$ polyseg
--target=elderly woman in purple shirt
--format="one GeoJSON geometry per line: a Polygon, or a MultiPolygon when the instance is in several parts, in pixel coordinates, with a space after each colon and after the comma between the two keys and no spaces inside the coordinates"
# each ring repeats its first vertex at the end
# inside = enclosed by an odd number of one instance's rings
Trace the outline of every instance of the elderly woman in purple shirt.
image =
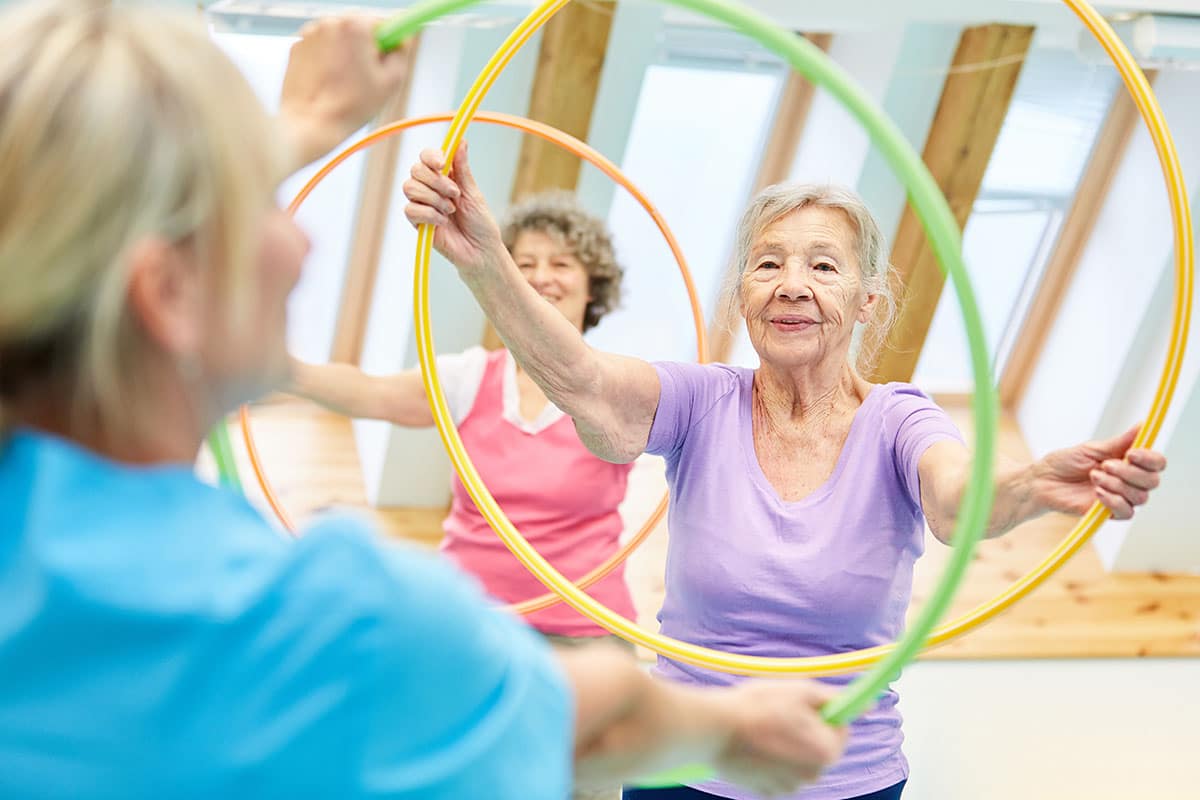
{"type": "MultiPolygon", "coordinates": [[[[729,288],[762,364],[757,369],[645,361],[597,351],[524,281],[505,248],[461,150],[449,178],[441,176],[442,153],[425,151],[405,187],[410,222],[436,225],[435,247],[454,263],[514,355],[557,406],[572,416],[584,443],[601,458],[624,463],[646,452],[665,456],[671,496],[665,600],[659,616],[663,633],[699,645],[748,655],[781,657],[825,655],[885,644],[900,634],[910,597],[914,561],[922,552],[926,522],[939,541],[949,543],[972,456],[947,414],[915,387],[906,383],[872,384],[857,372],[851,357],[854,329],[890,315],[876,312],[888,300],[886,246],[877,224],[854,193],[838,188],[791,185],[771,186],[755,198],[741,220],[729,288]]],[[[1031,464],[1003,463],[996,468],[995,505],[986,534],[996,536],[1046,511],[1081,513],[1098,499],[1119,519],[1128,518],[1157,485],[1166,460],[1157,452],[1131,448],[1135,429],[1117,437],[1056,451],[1031,464]]],[[[891,692],[853,724],[845,757],[802,796],[807,800],[898,799],[908,775],[895,692],[891,692]]],[[[691,788],[627,791],[627,798],[753,798],[726,783],[712,782],[691,788]]],[[[739,679],[663,659],[656,670],[666,679],[693,684],[729,684],[739,679]]]]}

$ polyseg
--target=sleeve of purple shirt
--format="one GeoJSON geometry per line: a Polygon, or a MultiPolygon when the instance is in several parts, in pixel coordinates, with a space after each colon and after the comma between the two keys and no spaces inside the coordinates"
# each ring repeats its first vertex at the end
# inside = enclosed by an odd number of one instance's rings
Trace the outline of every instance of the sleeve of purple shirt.
{"type": "Polygon", "coordinates": [[[885,432],[894,433],[894,454],[896,468],[909,498],[916,508],[921,509],[919,473],[918,469],[920,458],[931,445],[944,440],[964,442],[963,437],[949,416],[936,403],[914,386],[900,383],[889,396],[883,410],[885,432]]]}
{"type": "Polygon", "coordinates": [[[645,451],[653,455],[669,457],[681,448],[692,425],[702,419],[720,397],[736,388],[737,374],[733,369],[722,365],[673,362],[655,362],[654,366],[660,381],[660,398],[645,451]]]}

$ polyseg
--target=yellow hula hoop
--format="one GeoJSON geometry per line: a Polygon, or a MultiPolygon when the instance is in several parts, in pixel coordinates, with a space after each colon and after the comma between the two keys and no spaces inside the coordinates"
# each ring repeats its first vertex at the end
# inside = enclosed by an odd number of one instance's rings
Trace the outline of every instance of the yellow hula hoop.
{"type": "MultiPolygon", "coordinates": [[[[895,645],[885,645],[837,655],[803,658],[769,658],[745,656],[699,647],[641,629],[575,589],[562,575],[545,565],[498,508],[483,484],[472,479],[474,471],[453,426],[437,375],[428,308],[427,280],[433,229],[424,224],[418,234],[415,286],[418,348],[426,389],[437,426],[455,467],[489,520],[499,520],[505,531],[496,530],[525,567],[574,608],[617,635],[679,661],[719,671],[748,675],[830,675],[862,671],[890,654],[895,645]]],[[[1133,446],[1150,447],[1161,428],[1179,377],[1188,332],[1192,298],[1194,246],[1186,188],[1174,145],[1161,110],[1141,69],[1105,20],[1084,0],[1063,0],[1109,53],[1149,130],[1166,180],[1174,230],[1176,287],[1169,347],[1153,403],[1133,446]]],[[[1042,583],[1061,566],[1093,535],[1109,514],[1096,503],[1044,561],[996,597],[936,629],[926,646],[942,645],[997,616],[1042,583]]],[[[547,0],[538,6],[487,64],[461,105],[443,145],[448,170],[454,153],[488,89],[521,46],[569,0],[547,0]]]]}

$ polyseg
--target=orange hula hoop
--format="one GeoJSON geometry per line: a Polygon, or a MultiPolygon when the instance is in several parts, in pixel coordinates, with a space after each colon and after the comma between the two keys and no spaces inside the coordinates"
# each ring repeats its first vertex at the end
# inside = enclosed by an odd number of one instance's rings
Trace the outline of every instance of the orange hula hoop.
{"type": "MultiPolygon", "coordinates": [[[[704,316],[693,279],[680,245],[661,214],[649,199],[626,177],[616,165],[586,143],[549,125],[517,116],[495,112],[479,112],[474,121],[518,130],[550,142],[590,163],[629,192],[648,213],[664,237],[679,267],[691,307],[697,340],[697,357],[700,362],[708,361],[704,316]]],[[[343,149],[308,180],[288,206],[287,211],[292,216],[317,186],[335,169],[351,156],[381,141],[413,127],[452,121],[455,113],[447,112],[402,120],[383,126],[343,149]]],[[[286,530],[293,535],[297,535],[295,524],[283,505],[265,471],[252,430],[248,407],[242,406],[239,413],[240,426],[253,472],[268,504],[286,530]]],[[[668,507],[668,497],[665,493],[639,530],[605,561],[583,576],[575,585],[582,590],[593,585],[621,565],[637,547],[641,545],[663,518],[668,507]]],[[[510,610],[524,615],[553,606],[563,601],[556,593],[549,593],[511,605],[510,610]]]]}

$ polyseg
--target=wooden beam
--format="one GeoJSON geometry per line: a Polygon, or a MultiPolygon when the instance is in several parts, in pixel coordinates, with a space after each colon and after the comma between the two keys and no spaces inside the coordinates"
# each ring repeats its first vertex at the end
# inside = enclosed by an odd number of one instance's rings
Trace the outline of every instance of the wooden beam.
{"type": "MultiPolygon", "coordinates": [[[[581,139],[587,139],[606,54],[616,5],[612,0],[602,2],[570,3],[544,27],[529,107],[528,117],[547,123],[581,139]]],[[[523,139],[512,194],[514,200],[533,193],[554,189],[575,190],[582,165],[580,159],[539,138],[528,136],[523,139]]]]}
{"type": "MultiPolygon", "coordinates": [[[[1047,262],[999,380],[999,397],[1004,408],[1015,409],[1022,400],[1057,315],[1075,274],[1081,256],[1108,196],[1108,192],[1122,161],[1122,157],[1139,122],[1140,116],[1133,101],[1124,89],[1118,88],[1095,143],[1054,249],[1047,262]]],[[[1152,82],[1157,73],[1148,71],[1147,76],[1152,82]]]]}
{"type": "MultiPolygon", "coordinates": [[[[994,24],[964,29],[924,148],[923,159],[946,197],[961,230],[965,227],[1007,113],[1033,33],[1033,27],[994,24]],[[989,69],[977,69],[980,63],[995,64],[989,69]]],[[[878,382],[911,380],[941,295],[944,277],[917,217],[910,206],[906,208],[895,237],[891,257],[902,289],[896,322],[886,338],[878,366],[860,365],[865,375],[878,382]]]]}
{"type": "MultiPolygon", "coordinates": [[[[569,4],[549,21],[543,30],[538,62],[530,99],[528,117],[546,123],[583,140],[587,139],[606,54],[616,3],[612,0],[569,4]]],[[[582,164],[579,158],[539,138],[527,136],[523,139],[511,196],[514,201],[535,193],[557,189],[574,191],[577,186],[582,164]]],[[[492,351],[504,345],[489,322],[485,327],[482,346],[492,351]]]]}
{"type": "MultiPolygon", "coordinates": [[[[791,70],[782,89],[758,169],[750,193],[752,197],[766,187],[787,180],[811,109],[816,87],[797,71],[791,70]]],[[[730,318],[724,303],[720,303],[709,326],[709,357],[715,361],[726,361],[730,356],[735,339],[734,331],[737,320],[730,318]]],[[[827,54],[832,41],[832,34],[818,33],[803,36],[827,54]]]]}
{"type": "MultiPolygon", "coordinates": [[[[402,134],[390,138],[368,149],[362,177],[350,255],[346,269],[330,361],[358,364],[362,353],[374,289],[387,226],[402,134]]],[[[407,107],[419,44],[418,38],[406,46],[407,76],[396,95],[384,107],[375,121],[376,125],[384,125],[402,118],[407,107]]]]}

